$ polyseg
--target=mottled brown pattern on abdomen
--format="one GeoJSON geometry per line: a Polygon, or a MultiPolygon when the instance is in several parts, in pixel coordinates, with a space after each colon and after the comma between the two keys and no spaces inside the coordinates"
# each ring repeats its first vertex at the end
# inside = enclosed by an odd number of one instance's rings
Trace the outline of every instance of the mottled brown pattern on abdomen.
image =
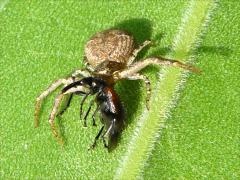
{"type": "Polygon", "coordinates": [[[133,36],[129,35],[127,32],[120,30],[106,30],[95,35],[88,41],[85,47],[85,55],[88,60],[89,64],[94,68],[103,62],[108,61],[117,62],[122,64],[126,64],[133,51],[135,47],[133,36]]]}

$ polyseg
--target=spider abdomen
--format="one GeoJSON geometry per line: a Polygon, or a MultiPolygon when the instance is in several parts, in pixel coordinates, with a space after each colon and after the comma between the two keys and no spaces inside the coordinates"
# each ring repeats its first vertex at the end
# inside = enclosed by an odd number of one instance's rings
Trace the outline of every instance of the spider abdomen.
{"type": "Polygon", "coordinates": [[[86,43],[85,48],[85,55],[89,64],[94,68],[98,66],[100,64],[106,61],[110,61],[115,62],[122,64],[126,64],[133,51],[135,48],[134,40],[133,36],[132,36],[126,32],[121,30],[115,30],[111,29],[113,30],[107,30],[96,34],[86,43]]]}

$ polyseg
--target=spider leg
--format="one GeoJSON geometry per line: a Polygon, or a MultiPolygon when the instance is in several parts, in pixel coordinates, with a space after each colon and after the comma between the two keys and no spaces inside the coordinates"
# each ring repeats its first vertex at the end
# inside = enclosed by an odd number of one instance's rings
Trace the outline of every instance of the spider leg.
{"type": "MultiPolygon", "coordinates": [[[[90,76],[90,75],[89,71],[88,71],[84,69],[82,70],[83,69],[79,69],[77,70],[76,70],[72,73],[71,78],[73,79],[72,82],[76,80],[74,79],[80,77],[85,77],[90,76]]],[[[66,103],[65,107],[56,115],[62,115],[70,105],[72,98],[73,94],[70,94],[68,98],[67,96],[66,103]]],[[[65,87],[70,84],[72,83],[62,83],[64,84],[64,88],[65,87]]]]}
{"type": "Polygon", "coordinates": [[[66,99],[65,101],[66,101],[64,106],[61,111],[57,113],[57,116],[61,116],[67,109],[70,105],[73,95],[74,94],[70,94],[66,99]]]}
{"type": "Polygon", "coordinates": [[[55,97],[54,105],[49,118],[49,122],[54,136],[58,141],[61,144],[63,144],[63,141],[59,135],[59,133],[58,133],[56,128],[54,124],[54,120],[56,116],[58,109],[59,106],[63,97],[68,94],[76,93],[77,92],[81,92],[85,93],[86,92],[86,88],[82,86],[72,87],[66,90],[66,87],[68,87],[72,85],[74,83],[67,85],[69,86],[64,87],[61,93],[57,95],[56,99],[55,97]]]}
{"type": "Polygon", "coordinates": [[[144,75],[139,74],[137,73],[138,74],[134,74],[131,76],[127,77],[127,79],[132,80],[143,80],[145,82],[146,88],[146,106],[149,111],[149,105],[151,94],[151,84],[149,78],[144,75]]]}
{"type": "Polygon", "coordinates": [[[79,70],[75,70],[72,74],[71,76],[75,78],[76,77],[82,77],[80,78],[85,77],[89,77],[90,75],[90,73],[88,69],[77,69],[79,70]]]}
{"type": "Polygon", "coordinates": [[[63,95],[65,94],[61,93],[55,98],[54,106],[52,111],[50,115],[49,121],[52,131],[52,132],[54,136],[60,144],[63,144],[63,141],[61,137],[60,137],[54,124],[54,120],[59,106],[63,97],[65,96],[63,95]]]}
{"type": "Polygon", "coordinates": [[[103,125],[102,127],[98,133],[94,140],[94,143],[92,144],[88,150],[93,149],[94,149],[99,138],[103,131],[104,127],[103,125]]]}
{"type": "Polygon", "coordinates": [[[197,68],[196,68],[193,66],[182,63],[180,61],[169,59],[164,58],[160,57],[154,57],[152,58],[148,58],[142,61],[139,61],[133,64],[127,68],[127,69],[120,72],[115,73],[114,77],[116,81],[117,80],[121,79],[126,78],[134,74],[135,74],[146,67],[146,66],[151,65],[159,65],[170,66],[179,67],[196,73],[200,73],[200,70],[197,68]]]}
{"type": "Polygon", "coordinates": [[[138,48],[133,51],[132,55],[129,59],[127,65],[127,66],[131,65],[140,51],[145,47],[150,44],[151,44],[151,41],[149,40],[147,40],[143,42],[138,48]]]}
{"type": "Polygon", "coordinates": [[[63,88],[62,93],[66,94],[73,93],[80,95],[84,95],[83,99],[81,100],[80,107],[80,117],[81,119],[82,112],[82,108],[83,104],[88,96],[91,94],[91,91],[90,91],[81,84],[80,81],[75,81],[75,82],[68,85],[63,88]]]}
{"type": "Polygon", "coordinates": [[[73,80],[72,78],[69,78],[65,79],[60,79],[54,82],[44,91],[36,98],[35,110],[34,117],[35,117],[34,122],[34,126],[37,127],[38,127],[39,123],[39,115],[41,107],[42,102],[45,97],[46,97],[55,90],[61,85],[63,84],[67,85],[65,84],[69,84],[74,81],[73,80]]]}
{"type": "Polygon", "coordinates": [[[87,127],[87,118],[92,106],[94,102],[94,100],[91,100],[89,107],[86,114],[85,113],[84,120],[84,127],[87,127]]]}

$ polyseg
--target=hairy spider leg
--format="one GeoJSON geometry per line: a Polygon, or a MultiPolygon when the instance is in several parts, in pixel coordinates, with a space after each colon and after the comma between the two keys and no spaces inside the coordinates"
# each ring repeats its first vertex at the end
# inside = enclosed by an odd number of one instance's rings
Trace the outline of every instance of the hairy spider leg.
{"type": "Polygon", "coordinates": [[[152,43],[151,42],[150,40],[147,40],[143,42],[139,47],[134,50],[131,57],[130,57],[128,61],[127,66],[131,65],[136,58],[136,57],[141,50],[148,45],[152,43]]]}
{"type": "Polygon", "coordinates": [[[66,101],[64,106],[60,112],[56,114],[58,115],[56,116],[60,116],[63,115],[63,114],[67,109],[70,105],[73,95],[74,94],[70,94],[66,99],[65,101],[66,101]]]}
{"type": "MultiPolygon", "coordinates": [[[[58,113],[57,114],[56,116],[62,115],[70,105],[71,100],[73,95],[73,94],[72,92],[68,98],[67,96],[66,104],[64,108],[58,113]]],[[[90,94],[90,92],[88,93],[86,93],[82,99],[80,103],[80,119],[81,119],[83,108],[82,108],[85,101],[90,94]]],[[[90,109],[88,109],[87,113],[84,118],[84,127],[87,127],[86,120],[89,112],[93,103],[90,103],[90,109]]],[[[95,123],[95,119],[94,121],[94,125],[96,125],[95,123]]]]}
{"type": "Polygon", "coordinates": [[[187,64],[181,63],[180,61],[169,59],[164,58],[160,57],[155,57],[151,58],[148,58],[141,61],[139,61],[131,65],[125,70],[118,72],[116,72],[113,76],[115,80],[115,81],[123,79],[137,80],[139,79],[144,80],[146,85],[147,91],[147,95],[146,99],[147,103],[146,104],[148,110],[149,108],[149,104],[151,93],[150,81],[149,80],[147,77],[138,73],[140,71],[149,65],[159,65],[170,66],[179,67],[196,73],[200,73],[201,71],[195,67],[187,64]]]}
{"type": "Polygon", "coordinates": [[[85,88],[81,85],[81,81],[75,81],[74,83],[70,84],[67,86],[63,88],[62,93],[68,94],[68,93],[72,92],[72,93],[84,95],[84,96],[80,103],[80,118],[81,120],[82,112],[82,108],[84,103],[86,99],[91,93],[91,91],[87,92],[81,91],[82,90],[85,88]],[[80,87],[80,91],[79,89],[80,87]]]}
{"type": "Polygon", "coordinates": [[[78,69],[74,71],[71,76],[76,78],[77,77],[82,77],[80,78],[85,77],[91,76],[89,70],[87,69],[78,69]]]}
{"type": "Polygon", "coordinates": [[[56,90],[59,86],[63,85],[66,86],[74,82],[75,78],[79,76],[85,77],[90,75],[90,73],[88,71],[84,70],[77,70],[72,73],[71,77],[67,78],[65,78],[57,80],[54,82],[44,91],[36,98],[35,110],[34,115],[34,126],[37,127],[38,127],[39,123],[39,115],[41,107],[42,102],[44,98],[45,98],[51,93],[56,90]]]}
{"type": "Polygon", "coordinates": [[[149,108],[150,104],[151,90],[151,85],[150,81],[147,76],[139,74],[140,73],[135,73],[137,74],[133,74],[132,76],[127,77],[127,79],[132,80],[143,80],[145,82],[146,88],[146,107],[149,111],[150,107],[149,108]]]}
{"type": "Polygon", "coordinates": [[[58,132],[54,124],[54,120],[56,116],[59,106],[63,97],[68,94],[79,92],[83,92],[84,94],[87,93],[87,89],[85,87],[81,86],[76,87],[72,87],[69,89],[67,89],[65,88],[71,85],[76,83],[77,82],[73,82],[73,83],[63,88],[62,92],[60,94],[59,93],[55,99],[53,108],[50,115],[49,120],[50,125],[52,130],[52,132],[54,136],[60,144],[63,144],[63,141],[61,137],[60,137],[58,132]]]}
{"type": "Polygon", "coordinates": [[[155,57],[151,58],[148,58],[141,61],[139,61],[135,63],[130,66],[125,70],[122,71],[118,73],[116,77],[119,79],[127,78],[127,77],[132,75],[138,72],[146,67],[146,66],[151,65],[159,65],[170,66],[179,67],[196,73],[200,73],[201,71],[197,68],[193,66],[186,64],[185,64],[181,62],[176,60],[168,59],[160,57],[155,57]]]}
{"type": "Polygon", "coordinates": [[[34,121],[34,126],[37,127],[38,127],[39,123],[39,115],[41,107],[42,102],[45,97],[46,99],[46,97],[60,86],[64,84],[65,85],[67,85],[73,82],[73,81],[72,77],[65,79],[61,79],[57,80],[54,82],[44,91],[37,97],[35,106],[34,121]]]}
{"type": "Polygon", "coordinates": [[[63,144],[64,143],[62,138],[60,137],[58,132],[54,124],[54,120],[59,106],[63,97],[64,97],[64,94],[60,93],[60,95],[59,93],[55,99],[54,106],[49,118],[49,122],[52,130],[52,132],[54,136],[60,144],[63,144]]]}

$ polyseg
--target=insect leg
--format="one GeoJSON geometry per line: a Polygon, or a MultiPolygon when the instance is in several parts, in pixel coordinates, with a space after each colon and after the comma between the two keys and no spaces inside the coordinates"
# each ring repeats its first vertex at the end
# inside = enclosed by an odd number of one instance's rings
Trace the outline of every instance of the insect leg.
{"type": "Polygon", "coordinates": [[[94,112],[92,116],[93,124],[93,126],[96,126],[96,120],[95,122],[97,112],[99,111],[100,107],[100,105],[97,105],[97,107],[94,112]]]}
{"type": "Polygon", "coordinates": [[[105,148],[108,148],[108,146],[106,142],[106,139],[105,139],[107,135],[108,135],[112,128],[114,123],[115,123],[115,121],[114,119],[111,123],[111,124],[102,136],[103,143],[105,148]]]}
{"type": "Polygon", "coordinates": [[[93,149],[95,148],[97,141],[102,133],[104,128],[104,126],[102,126],[102,127],[95,138],[94,142],[90,147],[88,150],[93,149]]]}
{"type": "Polygon", "coordinates": [[[87,117],[89,113],[94,102],[94,100],[91,100],[89,107],[86,114],[85,113],[84,120],[84,127],[87,127],[87,117]]]}
{"type": "Polygon", "coordinates": [[[66,96],[68,97],[64,96],[66,97],[65,104],[61,111],[58,113],[57,112],[57,116],[61,116],[67,109],[70,105],[73,95],[74,94],[69,94],[71,95],[66,96]]]}
{"type": "Polygon", "coordinates": [[[83,98],[80,103],[80,118],[81,120],[82,112],[82,108],[84,103],[86,99],[90,94],[90,92],[86,94],[85,95],[83,98]]]}

